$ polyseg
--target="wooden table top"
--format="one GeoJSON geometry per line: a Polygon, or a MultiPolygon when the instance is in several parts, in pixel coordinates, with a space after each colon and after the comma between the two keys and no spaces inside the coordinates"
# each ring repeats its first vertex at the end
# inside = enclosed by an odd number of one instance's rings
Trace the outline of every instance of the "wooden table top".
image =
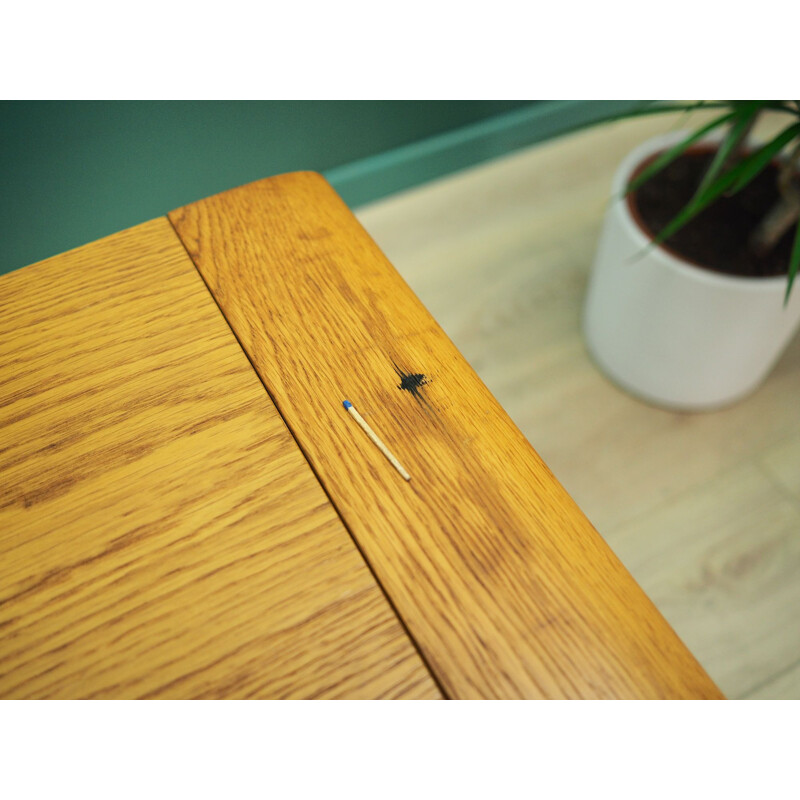
{"type": "Polygon", "coordinates": [[[0,278],[0,697],[720,697],[718,690],[353,216],[320,175],[301,173],[261,181],[188,206],[170,215],[0,278]],[[412,480],[405,483],[341,407],[349,398],[409,470],[412,480]]]}
{"type": "Polygon", "coordinates": [[[439,691],[257,377],[168,222],[159,219],[0,278],[0,697],[437,697],[439,691]]]}

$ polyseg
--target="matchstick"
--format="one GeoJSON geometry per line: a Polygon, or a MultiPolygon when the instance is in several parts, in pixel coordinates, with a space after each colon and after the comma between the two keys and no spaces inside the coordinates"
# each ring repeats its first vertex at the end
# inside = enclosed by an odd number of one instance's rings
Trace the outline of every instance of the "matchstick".
{"type": "Polygon", "coordinates": [[[406,481],[410,481],[411,477],[402,466],[397,459],[388,449],[354,407],[350,401],[346,400],[343,403],[344,408],[350,413],[359,425],[406,481]]]}

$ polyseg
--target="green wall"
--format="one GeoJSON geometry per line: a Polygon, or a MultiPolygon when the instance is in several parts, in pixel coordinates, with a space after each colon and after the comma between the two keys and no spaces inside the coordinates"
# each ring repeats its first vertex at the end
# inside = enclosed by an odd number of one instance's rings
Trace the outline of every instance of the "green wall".
{"type": "Polygon", "coordinates": [[[0,273],[31,263],[147,220],[192,201],[256,179],[293,170],[326,171],[531,104],[525,101],[172,101],[27,102],[7,101],[0,103],[0,273]]]}
{"type": "Polygon", "coordinates": [[[352,207],[640,106],[647,101],[184,101],[0,102],[0,274],[162,215],[182,205],[260,178],[295,170],[321,171],[352,207]]]}

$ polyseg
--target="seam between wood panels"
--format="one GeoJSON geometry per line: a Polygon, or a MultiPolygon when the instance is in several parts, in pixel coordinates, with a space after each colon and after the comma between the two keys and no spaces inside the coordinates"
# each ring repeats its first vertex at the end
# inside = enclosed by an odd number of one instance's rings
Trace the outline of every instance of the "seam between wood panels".
{"type": "Polygon", "coordinates": [[[311,461],[299,438],[287,420],[270,388],[262,378],[217,299],[185,245],[171,219],[167,216],[167,220],[199,277],[229,328],[237,343],[273,405],[278,412],[286,428],[300,451],[308,466],[324,493],[378,587],[428,673],[444,699],[452,699],[440,681],[418,644],[389,594],[375,572],[369,560],[366,556],[332,496],[311,461]]]}

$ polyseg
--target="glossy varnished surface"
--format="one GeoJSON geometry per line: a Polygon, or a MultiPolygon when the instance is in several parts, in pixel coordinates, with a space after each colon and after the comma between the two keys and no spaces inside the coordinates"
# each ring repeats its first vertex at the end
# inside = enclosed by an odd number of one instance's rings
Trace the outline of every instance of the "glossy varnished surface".
{"type": "Polygon", "coordinates": [[[0,278],[0,695],[5,697],[437,697],[438,690],[168,223],[163,218],[0,278]]]}
{"type": "MultiPolygon", "coordinates": [[[[800,698],[800,413],[800,337],[793,342],[762,387],[740,403],[718,412],[697,414],[668,412],[645,404],[618,389],[591,363],[582,338],[581,317],[586,285],[610,191],[612,175],[625,155],[652,136],[671,130],[700,128],[715,116],[710,112],[660,115],[598,126],[533,147],[357,210],[357,216],[643,588],[727,696],[800,698]]],[[[786,116],[764,115],[754,133],[766,142],[786,126],[786,116]]]]}
{"type": "Polygon", "coordinates": [[[452,697],[717,697],[720,693],[469,366],[329,186],[317,174],[301,173],[251,184],[176,211],[169,217],[330,495],[443,687],[452,697]],[[350,399],[412,475],[405,483],[341,408],[341,400],[350,399]]]}

